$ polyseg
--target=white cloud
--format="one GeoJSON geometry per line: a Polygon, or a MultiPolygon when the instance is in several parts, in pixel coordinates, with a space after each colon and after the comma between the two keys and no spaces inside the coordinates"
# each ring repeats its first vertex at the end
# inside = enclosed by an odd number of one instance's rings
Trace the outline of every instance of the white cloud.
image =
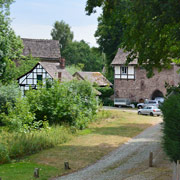
{"type": "MultiPolygon", "coordinates": [[[[33,25],[27,24],[13,24],[12,22],[12,27],[16,33],[16,34],[21,36],[22,38],[26,38],[43,39],[51,39],[51,35],[50,34],[53,27],[49,25],[41,25],[31,24],[33,25]]],[[[97,26],[95,25],[90,25],[86,26],[75,26],[70,29],[74,32],[74,40],[75,40],[79,41],[83,39],[85,41],[91,46],[96,46],[97,48],[96,40],[94,36],[95,30],[96,32],[97,26]]]]}

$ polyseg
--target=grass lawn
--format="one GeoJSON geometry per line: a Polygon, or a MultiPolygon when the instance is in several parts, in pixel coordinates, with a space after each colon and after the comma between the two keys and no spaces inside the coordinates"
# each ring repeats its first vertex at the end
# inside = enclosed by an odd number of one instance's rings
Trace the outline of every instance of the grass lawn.
{"type": "Polygon", "coordinates": [[[72,172],[87,166],[95,162],[122,144],[138,134],[148,127],[158,122],[162,119],[158,117],[140,116],[133,112],[126,112],[114,110],[110,111],[107,111],[103,111],[99,113],[99,117],[96,123],[89,124],[89,128],[78,132],[70,141],[64,144],[58,145],[54,148],[43,151],[39,153],[26,158],[23,162],[1,165],[0,168],[0,177],[4,180],[23,180],[21,179],[29,180],[33,179],[33,170],[36,166],[40,168],[40,180],[45,180],[51,177],[59,176],[65,174],[72,172]],[[71,169],[64,171],[64,164],[65,160],[69,162],[71,169]]]}

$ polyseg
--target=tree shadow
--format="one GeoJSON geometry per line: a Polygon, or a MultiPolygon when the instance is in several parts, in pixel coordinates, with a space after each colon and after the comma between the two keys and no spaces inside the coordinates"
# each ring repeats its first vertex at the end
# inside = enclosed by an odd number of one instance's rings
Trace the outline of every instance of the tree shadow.
{"type": "Polygon", "coordinates": [[[144,124],[128,123],[124,123],[119,126],[111,127],[103,127],[93,128],[91,129],[94,134],[107,135],[113,135],[125,137],[131,137],[136,135],[146,128],[151,126],[151,124],[144,124]]]}

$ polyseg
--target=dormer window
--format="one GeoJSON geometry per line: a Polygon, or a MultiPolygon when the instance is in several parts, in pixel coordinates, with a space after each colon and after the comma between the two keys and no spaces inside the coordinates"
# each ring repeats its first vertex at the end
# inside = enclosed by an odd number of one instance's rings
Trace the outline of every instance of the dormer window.
{"type": "Polygon", "coordinates": [[[135,73],[134,66],[115,66],[115,79],[119,79],[134,80],[135,78],[135,73]]]}

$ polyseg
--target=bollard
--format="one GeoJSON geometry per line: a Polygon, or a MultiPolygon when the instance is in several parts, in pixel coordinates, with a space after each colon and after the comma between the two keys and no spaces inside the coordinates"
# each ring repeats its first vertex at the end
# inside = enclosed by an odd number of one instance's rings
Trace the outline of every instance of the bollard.
{"type": "Polygon", "coordinates": [[[153,167],[153,152],[150,152],[149,155],[149,167],[153,167]]]}
{"type": "Polygon", "coordinates": [[[39,178],[39,168],[35,168],[34,171],[34,176],[35,178],[39,178]]]}
{"type": "Polygon", "coordinates": [[[176,172],[176,180],[180,180],[180,161],[178,160],[177,159],[176,172]]]}
{"type": "Polygon", "coordinates": [[[67,170],[71,169],[69,166],[69,162],[64,162],[64,166],[65,170],[67,170]]]}

